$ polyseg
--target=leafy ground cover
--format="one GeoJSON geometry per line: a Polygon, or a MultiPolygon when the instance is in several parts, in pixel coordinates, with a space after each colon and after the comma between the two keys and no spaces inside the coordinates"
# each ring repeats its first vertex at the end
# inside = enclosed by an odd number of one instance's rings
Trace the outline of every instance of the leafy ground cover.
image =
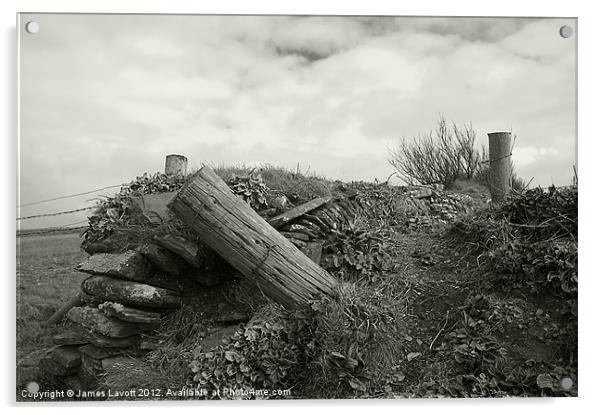
{"type": "MultiPolygon", "coordinates": [[[[261,388],[290,390],[286,398],[496,397],[515,396],[573,396],[577,394],[577,317],[576,313],[577,261],[577,188],[534,190],[521,194],[499,209],[490,209],[484,204],[482,188],[468,183],[430,198],[430,204],[406,200],[405,191],[383,184],[344,184],[327,181],[312,187],[301,183],[320,180],[288,172],[261,172],[261,178],[274,174],[270,180],[258,180],[249,169],[242,171],[222,170],[232,189],[257,209],[263,209],[265,198],[285,196],[289,201],[351,190],[369,207],[342,231],[333,246],[326,247],[323,265],[342,282],[334,299],[318,299],[308,310],[287,311],[265,299],[256,287],[244,286],[244,281],[232,283],[224,295],[227,301],[255,314],[250,324],[236,327],[217,343],[208,342],[215,328],[210,318],[217,304],[211,301],[190,303],[164,321],[157,334],[163,345],[138,361],[135,367],[107,373],[107,385],[119,390],[146,385],[150,387],[261,388]],[[451,216],[443,219],[440,201],[450,205],[451,216]],[[297,196],[290,186],[299,186],[309,193],[297,196]],[[412,226],[414,218],[421,218],[422,226],[412,226]]],[[[20,255],[19,283],[31,298],[29,304],[56,306],[67,287],[76,287],[72,268],[83,254],[74,246],[64,252],[55,251],[55,245],[43,241],[20,255]],[[46,281],[48,263],[58,262],[54,279],[46,281]],[[57,295],[44,296],[45,284],[54,284],[57,295]],[[36,256],[36,249],[49,250],[36,256]]],[[[39,317],[33,308],[23,307],[18,313],[18,324],[23,334],[18,337],[17,349],[27,351],[39,317]]],[[[110,225],[112,207],[106,204],[96,213],[106,230],[110,225]]],[[[47,332],[41,331],[36,348],[47,343],[47,332]]]]}
{"type": "Polygon", "coordinates": [[[17,363],[17,388],[31,381],[40,381],[37,366],[38,361],[52,344],[51,336],[56,333],[57,327],[43,327],[42,323],[47,319],[65,302],[79,290],[79,286],[85,275],[72,269],[87,256],[79,247],[81,242],[80,233],[71,233],[22,236],[17,238],[17,277],[16,281],[17,297],[16,321],[17,335],[16,353],[17,363]]]}

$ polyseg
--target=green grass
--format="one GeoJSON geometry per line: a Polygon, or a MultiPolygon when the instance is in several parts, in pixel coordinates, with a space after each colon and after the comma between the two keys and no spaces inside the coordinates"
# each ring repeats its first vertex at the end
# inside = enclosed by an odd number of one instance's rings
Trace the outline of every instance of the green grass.
{"type": "Polygon", "coordinates": [[[52,345],[51,337],[56,331],[56,327],[43,327],[42,323],[78,291],[79,286],[85,275],[72,269],[87,256],[79,247],[81,241],[78,232],[69,234],[57,234],[22,236],[17,238],[17,308],[16,312],[17,340],[16,348],[17,366],[17,386],[34,380],[38,360],[43,356],[45,350],[52,345]]]}

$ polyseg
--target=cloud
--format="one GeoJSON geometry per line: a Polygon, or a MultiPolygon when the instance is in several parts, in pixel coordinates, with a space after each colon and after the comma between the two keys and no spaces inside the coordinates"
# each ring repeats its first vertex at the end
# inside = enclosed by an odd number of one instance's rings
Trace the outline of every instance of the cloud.
{"type": "Polygon", "coordinates": [[[513,153],[513,162],[517,167],[521,168],[532,164],[539,161],[544,161],[550,158],[558,158],[559,152],[556,148],[548,147],[531,147],[516,147],[513,153]]]}
{"type": "MultiPolygon", "coordinates": [[[[534,176],[533,184],[569,183],[575,156],[575,38],[563,39],[557,33],[561,24],[575,24],[570,20],[550,19],[234,16],[155,16],[33,15],[43,28],[37,36],[21,36],[21,197],[25,202],[126,181],[143,172],[162,169],[164,154],[185,153],[193,163],[249,163],[258,161],[292,167],[299,163],[325,176],[346,180],[385,178],[392,172],[387,162],[387,146],[394,146],[401,137],[410,137],[433,129],[440,114],[461,124],[472,122],[479,134],[479,143],[486,142],[486,132],[510,129],[518,135],[514,159],[520,176],[534,176]]],[[[69,199],[55,208],[72,208],[69,199]]]]}

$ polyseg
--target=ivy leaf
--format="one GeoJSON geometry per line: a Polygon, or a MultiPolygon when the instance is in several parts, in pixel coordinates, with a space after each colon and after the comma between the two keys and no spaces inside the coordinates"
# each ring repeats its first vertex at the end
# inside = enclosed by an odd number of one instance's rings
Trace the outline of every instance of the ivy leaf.
{"type": "Polygon", "coordinates": [[[418,357],[422,355],[422,353],[420,352],[410,352],[406,357],[408,361],[411,361],[418,357]]]}

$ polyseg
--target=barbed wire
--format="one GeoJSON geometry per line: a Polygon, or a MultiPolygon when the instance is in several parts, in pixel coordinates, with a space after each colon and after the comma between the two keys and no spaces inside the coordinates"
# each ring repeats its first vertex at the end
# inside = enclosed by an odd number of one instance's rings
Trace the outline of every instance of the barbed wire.
{"type": "Polygon", "coordinates": [[[17,231],[17,236],[24,236],[45,234],[59,232],[69,230],[73,230],[81,228],[83,226],[72,226],[80,224],[87,223],[87,220],[83,220],[81,221],[75,222],[57,227],[52,227],[39,229],[25,230],[21,230],[17,231]]]}
{"type": "Polygon", "coordinates": [[[19,205],[18,207],[23,207],[35,205],[44,203],[52,201],[80,196],[97,192],[104,190],[115,188],[124,186],[120,184],[118,185],[114,185],[92,190],[85,192],[56,197],[54,198],[37,201],[19,205]]]}
{"type": "Polygon", "coordinates": [[[82,211],[94,209],[97,206],[90,206],[82,208],[66,211],[57,212],[53,213],[49,213],[20,217],[16,219],[17,221],[22,220],[37,218],[45,217],[49,217],[62,215],[69,214],[82,211]]]}

